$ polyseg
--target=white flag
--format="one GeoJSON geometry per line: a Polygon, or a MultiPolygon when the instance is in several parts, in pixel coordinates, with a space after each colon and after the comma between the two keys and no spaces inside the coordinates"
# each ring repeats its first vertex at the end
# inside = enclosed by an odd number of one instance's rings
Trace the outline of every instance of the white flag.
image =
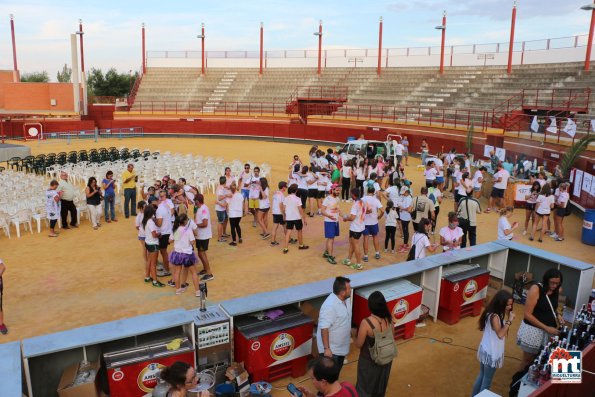
{"type": "Polygon", "coordinates": [[[575,123],[572,119],[568,118],[567,121],[567,123],[563,130],[565,133],[574,138],[574,137],[576,133],[577,127],[575,123]]]}
{"type": "Polygon", "coordinates": [[[531,124],[531,130],[537,133],[539,129],[539,124],[537,120],[537,116],[534,116],[533,120],[531,124]]]}
{"type": "Polygon", "coordinates": [[[591,122],[591,127],[593,132],[595,132],[595,119],[592,119],[591,122]]]}
{"type": "Polygon", "coordinates": [[[550,116],[550,126],[545,130],[548,132],[555,134],[557,133],[557,124],[556,117],[550,116]]]}

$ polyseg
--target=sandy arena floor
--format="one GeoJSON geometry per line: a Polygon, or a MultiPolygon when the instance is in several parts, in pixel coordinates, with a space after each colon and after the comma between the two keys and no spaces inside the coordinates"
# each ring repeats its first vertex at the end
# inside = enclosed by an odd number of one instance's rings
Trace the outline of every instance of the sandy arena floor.
{"type": "MultiPolygon", "coordinates": [[[[24,234],[21,238],[0,236],[0,256],[7,265],[4,296],[5,321],[11,330],[7,336],[0,336],[0,343],[102,322],[180,307],[189,309],[197,306],[197,299],[190,293],[175,297],[173,288],[155,289],[143,283],[143,264],[132,218],[126,220],[119,214],[119,222],[104,225],[96,232],[85,218],[79,229],[63,231],[58,239],[48,239],[45,227],[41,234],[24,234]]],[[[305,252],[290,248],[289,255],[283,255],[280,248],[271,248],[268,241],[262,241],[249,217],[242,220],[244,244],[235,248],[212,239],[208,253],[216,278],[209,286],[209,300],[222,300],[356,272],[342,265],[331,266],[321,258],[324,243],[321,217],[314,217],[305,229],[305,241],[311,248],[305,252]]],[[[438,321],[416,331],[416,338],[402,343],[399,358],[394,362],[388,396],[460,396],[469,394],[478,369],[475,353],[482,334],[477,330],[476,318],[467,318],[452,327],[438,321]],[[439,341],[446,337],[453,339],[451,345],[420,337],[431,337],[439,341]]],[[[223,157],[227,162],[236,159],[270,163],[273,167],[272,186],[285,177],[293,153],[307,159],[308,145],[265,142],[186,138],[140,138],[94,142],[78,141],[69,144],[52,142],[43,144],[29,143],[34,154],[112,146],[198,154],[205,156],[223,157]]],[[[580,242],[581,221],[576,215],[566,219],[566,242],[556,243],[547,237],[542,244],[530,241],[518,233],[517,241],[591,263],[595,249],[580,242]]],[[[507,340],[505,367],[497,371],[492,388],[495,393],[506,394],[510,378],[517,368],[521,350],[513,344],[519,322],[516,321],[507,340]]],[[[498,215],[480,215],[478,229],[478,244],[496,239],[498,215]]],[[[406,254],[384,254],[380,260],[371,259],[365,266],[369,269],[404,261],[406,254]]],[[[415,169],[419,159],[411,159],[406,171],[417,193],[422,182],[422,174],[415,169]]],[[[353,349],[341,378],[355,383],[357,352],[353,349]]],[[[347,251],[347,225],[343,224],[335,249],[337,258],[344,258],[347,251]]],[[[452,200],[446,199],[441,206],[438,229],[446,224],[446,215],[452,208],[452,200]]],[[[524,222],[524,209],[515,210],[513,220],[524,222]]],[[[214,219],[213,195],[207,195],[206,199],[214,219]]],[[[286,385],[290,380],[281,380],[276,385],[286,385]]],[[[517,304],[517,314],[521,316],[522,308],[517,304]]],[[[288,396],[285,391],[273,395],[288,396]]]]}

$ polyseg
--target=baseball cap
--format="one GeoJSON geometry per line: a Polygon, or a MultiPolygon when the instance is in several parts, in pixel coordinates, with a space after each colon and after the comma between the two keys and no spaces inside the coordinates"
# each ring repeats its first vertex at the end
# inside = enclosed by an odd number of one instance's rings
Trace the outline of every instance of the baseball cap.
{"type": "Polygon", "coordinates": [[[404,194],[404,193],[409,191],[409,188],[406,186],[402,186],[400,190],[400,194],[404,194]]]}

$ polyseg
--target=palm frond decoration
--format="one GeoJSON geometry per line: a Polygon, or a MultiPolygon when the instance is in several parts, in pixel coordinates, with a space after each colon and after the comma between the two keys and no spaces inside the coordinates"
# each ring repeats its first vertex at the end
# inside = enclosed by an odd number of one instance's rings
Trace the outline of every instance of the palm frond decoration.
{"type": "Polygon", "coordinates": [[[566,152],[563,156],[560,163],[560,167],[563,174],[565,178],[570,178],[570,171],[572,167],[580,155],[588,148],[589,144],[595,142],[595,135],[587,135],[582,138],[574,143],[566,152]]]}

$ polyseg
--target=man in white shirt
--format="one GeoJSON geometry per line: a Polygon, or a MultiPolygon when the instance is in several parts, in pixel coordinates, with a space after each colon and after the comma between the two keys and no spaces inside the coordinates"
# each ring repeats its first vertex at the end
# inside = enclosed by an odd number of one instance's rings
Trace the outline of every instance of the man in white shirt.
{"type": "Polygon", "coordinates": [[[227,176],[221,176],[219,181],[220,183],[216,190],[216,197],[215,208],[217,217],[218,225],[218,242],[225,242],[227,237],[226,230],[229,218],[227,212],[227,208],[232,195],[231,191],[228,187],[227,182],[227,176]]]}
{"type": "Polygon", "coordinates": [[[239,186],[241,190],[241,193],[244,199],[244,216],[248,211],[248,205],[250,189],[250,184],[252,177],[250,170],[251,168],[250,164],[246,163],[244,166],[244,172],[240,174],[239,181],[239,186]]]}
{"type": "Polygon", "coordinates": [[[402,162],[404,146],[399,142],[395,140],[393,142],[394,150],[397,161],[397,165],[401,163],[402,162]]]}
{"type": "Polygon", "coordinates": [[[197,194],[194,203],[197,209],[195,217],[195,222],[197,227],[196,244],[198,256],[203,265],[203,269],[199,274],[201,276],[201,281],[209,281],[214,279],[208,259],[207,254],[210,239],[212,238],[212,232],[210,214],[208,206],[204,205],[204,196],[201,194],[197,194]]]}
{"type": "Polygon", "coordinates": [[[58,193],[62,192],[60,197],[61,199],[61,220],[63,229],[78,228],[77,221],[77,209],[74,203],[74,201],[76,190],[74,186],[68,181],[68,174],[63,171],[60,174],[59,186],[57,190],[58,193]],[[70,227],[67,221],[68,213],[70,213],[70,227]]]}
{"type": "Polygon", "coordinates": [[[287,196],[283,200],[281,204],[281,209],[284,215],[284,219],[286,224],[285,241],[285,247],[283,251],[284,254],[288,253],[288,249],[291,232],[294,228],[297,230],[299,244],[298,249],[303,250],[307,249],[310,247],[303,244],[303,231],[302,233],[303,226],[307,225],[302,206],[302,202],[300,198],[296,196],[297,186],[294,184],[289,187],[287,196]]]}
{"type": "Polygon", "coordinates": [[[273,222],[275,226],[272,232],[272,237],[271,246],[276,246],[280,244],[276,241],[276,237],[279,226],[283,227],[283,237],[285,234],[286,229],[285,226],[285,222],[283,212],[281,208],[282,203],[285,197],[285,193],[287,189],[287,182],[281,180],[278,184],[278,190],[273,194],[272,205],[273,222]]]}
{"type": "Polygon", "coordinates": [[[360,193],[359,188],[351,188],[351,198],[353,201],[352,207],[349,215],[343,215],[343,222],[350,222],[349,241],[350,244],[348,257],[343,262],[343,264],[357,270],[363,270],[363,266],[361,264],[361,253],[359,245],[359,241],[365,229],[364,219],[367,208],[365,203],[360,198],[360,193]],[[352,263],[351,259],[355,254],[356,263],[352,263]]]}
{"type": "Polygon", "coordinates": [[[476,228],[477,224],[476,215],[481,213],[481,207],[479,201],[468,196],[464,196],[458,203],[457,216],[459,222],[459,226],[463,232],[461,248],[465,248],[467,244],[467,235],[469,238],[470,246],[476,245],[476,228]]]}
{"type": "Polygon", "coordinates": [[[504,199],[505,192],[510,175],[503,167],[501,162],[498,162],[497,167],[497,172],[493,176],[493,188],[490,197],[489,202],[489,206],[485,212],[488,213],[492,211],[497,211],[501,204],[503,197],[504,199]]]}
{"type": "Polygon", "coordinates": [[[340,211],[339,206],[339,196],[341,192],[341,189],[338,184],[333,184],[331,187],[331,194],[326,197],[322,203],[321,209],[321,213],[324,217],[324,231],[326,242],[326,249],[323,255],[329,263],[333,265],[337,263],[333,253],[334,239],[340,235],[339,222],[340,211]]]}
{"type": "Polygon", "coordinates": [[[329,295],[322,305],[320,311],[318,322],[317,335],[317,346],[319,353],[334,360],[339,368],[339,372],[342,367],[345,357],[349,352],[351,333],[351,327],[352,313],[350,300],[352,291],[350,283],[350,279],[343,277],[337,277],[333,284],[333,293],[329,295]]]}
{"type": "Polygon", "coordinates": [[[399,196],[399,187],[394,185],[394,180],[390,178],[389,182],[389,186],[390,185],[384,192],[384,196],[387,201],[389,200],[393,202],[396,206],[399,196]]]}
{"type": "MultiPolygon", "coordinates": [[[[160,235],[159,240],[159,247],[163,262],[163,266],[165,270],[160,276],[167,276],[171,275],[169,268],[169,262],[167,248],[169,244],[169,237],[173,230],[174,208],[173,202],[167,198],[167,192],[163,189],[159,194],[159,202],[156,213],[156,224],[159,228],[160,235]]],[[[173,280],[169,280],[168,285],[175,286],[173,280]]]]}
{"type": "Polygon", "coordinates": [[[261,190],[260,177],[260,167],[254,167],[253,171],[253,175],[248,179],[249,191],[249,210],[253,215],[253,227],[256,227],[257,220],[256,222],[257,211],[259,208],[259,199],[261,190]]]}
{"type": "Polygon", "coordinates": [[[487,171],[487,169],[485,166],[481,166],[480,168],[475,171],[473,178],[473,195],[476,199],[480,199],[481,195],[482,185],[484,180],[484,176],[487,171]]]}
{"type": "Polygon", "coordinates": [[[368,262],[368,257],[369,237],[372,236],[373,243],[375,250],[375,259],[380,259],[379,242],[378,234],[379,230],[378,222],[384,213],[382,210],[383,206],[379,200],[375,196],[373,187],[369,187],[366,196],[361,199],[366,204],[367,210],[364,219],[365,228],[363,232],[364,237],[363,246],[364,253],[363,260],[364,262],[368,262]]]}

